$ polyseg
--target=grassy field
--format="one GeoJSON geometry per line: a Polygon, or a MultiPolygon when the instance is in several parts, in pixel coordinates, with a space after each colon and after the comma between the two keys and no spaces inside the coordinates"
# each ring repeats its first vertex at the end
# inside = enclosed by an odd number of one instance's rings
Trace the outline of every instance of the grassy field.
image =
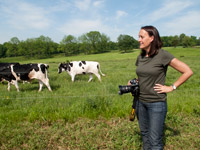
{"type": "MultiPolygon", "coordinates": [[[[117,51],[108,53],[92,55],[82,55],[69,57],[57,56],[49,59],[37,60],[27,60],[23,58],[9,58],[1,59],[1,62],[39,63],[46,63],[50,65],[49,72],[50,84],[53,92],[49,92],[44,85],[42,92],[38,93],[39,84],[37,80],[30,83],[19,83],[20,92],[17,92],[14,86],[11,86],[11,91],[7,92],[7,83],[0,84],[0,149],[6,150],[31,149],[41,149],[62,150],[69,149],[94,150],[98,149],[115,150],[128,149],[139,150],[142,148],[142,144],[137,120],[133,122],[128,121],[132,103],[132,97],[129,93],[121,96],[118,95],[118,85],[126,85],[129,80],[136,77],[135,70],[135,62],[136,58],[140,52],[139,50],[134,50],[129,53],[121,53],[117,51]],[[106,75],[100,83],[96,77],[88,84],[89,75],[77,75],[73,84],[69,75],[65,72],[58,74],[58,67],[59,63],[68,61],[66,60],[88,60],[100,62],[102,72],[106,75]]],[[[200,131],[199,127],[200,121],[200,92],[199,88],[200,82],[199,60],[200,54],[200,48],[164,48],[176,57],[189,65],[195,74],[184,84],[175,91],[168,94],[168,112],[165,127],[165,132],[164,141],[166,150],[175,150],[179,149],[184,150],[197,150],[200,146],[200,131]]],[[[169,67],[167,77],[166,84],[170,86],[180,75],[180,73],[169,67]]]]}

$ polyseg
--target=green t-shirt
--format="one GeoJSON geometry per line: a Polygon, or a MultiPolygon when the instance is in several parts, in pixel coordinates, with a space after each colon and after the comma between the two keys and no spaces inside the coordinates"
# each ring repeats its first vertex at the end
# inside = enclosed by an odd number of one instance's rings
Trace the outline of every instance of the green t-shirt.
{"type": "Polygon", "coordinates": [[[158,94],[154,89],[155,84],[160,84],[165,85],[165,81],[168,65],[170,62],[174,57],[173,55],[172,55],[168,52],[164,50],[160,49],[158,53],[158,54],[153,57],[141,57],[143,56],[139,55],[136,61],[136,67],[137,65],[136,72],[138,77],[140,89],[140,94],[139,98],[141,101],[150,102],[164,101],[168,98],[167,97],[166,93],[164,93],[158,94]]]}

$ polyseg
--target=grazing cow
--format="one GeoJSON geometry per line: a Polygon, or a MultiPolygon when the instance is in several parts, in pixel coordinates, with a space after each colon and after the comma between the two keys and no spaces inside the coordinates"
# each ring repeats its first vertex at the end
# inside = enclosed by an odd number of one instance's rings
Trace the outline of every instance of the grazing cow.
{"type": "Polygon", "coordinates": [[[49,91],[52,91],[50,85],[49,86],[49,81],[48,77],[47,72],[49,66],[46,64],[13,64],[6,68],[4,69],[4,73],[0,72],[0,75],[2,75],[4,79],[8,81],[8,91],[10,91],[10,83],[14,84],[18,92],[19,90],[18,81],[20,80],[25,81],[29,81],[34,79],[38,79],[39,81],[39,91],[41,91],[44,83],[46,85],[49,91]]]}
{"type": "Polygon", "coordinates": [[[93,78],[92,74],[95,74],[99,80],[100,81],[101,81],[101,77],[99,73],[97,72],[100,72],[102,76],[106,76],[101,72],[100,68],[100,64],[98,62],[90,61],[74,61],[66,63],[61,63],[58,68],[58,73],[60,73],[64,71],[67,71],[70,76],[71,76],[72,82],[74,82],[75,76],[78,74],[90,74],[90,77],[88,81],[89,83],[93,78]]]}

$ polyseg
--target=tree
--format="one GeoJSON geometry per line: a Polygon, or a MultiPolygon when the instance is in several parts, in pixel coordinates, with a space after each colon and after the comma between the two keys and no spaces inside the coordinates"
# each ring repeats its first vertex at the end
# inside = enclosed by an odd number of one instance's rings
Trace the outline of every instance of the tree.
{"type": "Polygon", "coordinates": [[[176,47],[177,45],[178,47],[179,41],[179,37],[177,35],[173,37],[172,40],[172,46],[176,47]]]}
{"type": "Polygon", "coordinates": [[[15,37],[11,38],[11,40],[7,43],[5,45],[6,49],[7,47],[6,56],[12,57],[13,56],[17,57],[15,56],[18,56],[18,45],[20,42],[18,38],[16,37],[15,37]]]}
{"type": "Polygon", "coordinates": [[[128,35],[121,35],[117,38],[118,42],[118,46],[121,51],[127,52],[128,50],[132,50],[133,48],[137,48],[138,46],[138,42],[132,37],[128,35]]]}
{"type": "Polygon", "coordinates": [[[163,41],[163,45],[164,47],[168,47],[172,46],[173,37],[171,36],[163,36],[162,38],[161,36],[162,43],[163,41]]]}
{"type": "Polygon", "coordinates": [[[105,52],[107,51],[108,43],[110,40],[110,38],[104,34],[101,34],[99,42],[97,44],[98,48],[96,49],[98,49],[98,53],[105,52]]]}
{"type": "Polygon", "coordinates": [[[95,53],[99,52],[98,51],[98,43],[99,43],[101,38],[101,34],[97,31],[92,31],[86,34],[86,36],[89,44],[90,44],[92,52],[95,53]]]}
{"type": "Polygon", "coordinates": [[[197,45],[197,37],[196,36],[192,36],[190,37],[192,41],[192,46],[197,45]]]}
{"type": "Polygon", "coordinates": [[[80,46],[80,50],[84,52],[85,54],[88,53],[86,54],[94,53],[98,53],[105,52],[107,49],[108,43],[110,40],[110,38],[108,36],[97,31],[91,31],[91,32],[84,34],[83,35],[79,37],[80,46]]]}
{"type": "Polygon", "coordinates": [[[192,44],[194,44],[192,39],[188,36],[186,36],[182,39],[182,43],[183,47],[189,47],[194,45],[192,44]]]}
{"type": "Polygon", "coordinates": [[[198,39],[196,44],[199,46],[200,44],[200,36],[199,39],[198,39]]]}
{"type": "Polygon", "coordinates": [[[0,57],[5,57],[6,55],[6,49],[4,45],[0,44],[0,57]]]}
{"type": "Polygon", "coordinates": [[[181,34],[180,34],[179,38],[180,42],[180,46],[183,46],[183,40],[186,35],[183,33],[181,34]]]}
{"type": "Polygon", "coordinates": [[[107,45],[107,49],[110,50],[117,50],[118,48],[117,43],[112,41],[109,41],[107,45]]]}
{"type": "Polygon", "coordinates": [[[46,37],[42,35],[40,37],[36,38],[27,39],[26,41],[21,41],[18,45],[18,55],[20,56],[31,57],[42,58],[46,58],[50,56],[54,53],[57,53],[57,50],[58,44],[53,42],[49,37],[46,37]]]}
{"type": "Polygon", "coordinates": [[[65,35],[63,39],[60,43],[59,49],[66,54],[65,55],[65,56],[74,55],[72,54],[77,54],[78,52],[78,47],[77,40],[74,36],[70,35],[66,36],[65,35]]]}
{"type": "Polygon", "coordinates": [[[84,52],[82,53],[87,54],[93,53],[91,51],[91,47],[89,42],[88,41],[86,34],[81,35],[78,39],[79,43],[79,48],[80,52],[84,52]]]}

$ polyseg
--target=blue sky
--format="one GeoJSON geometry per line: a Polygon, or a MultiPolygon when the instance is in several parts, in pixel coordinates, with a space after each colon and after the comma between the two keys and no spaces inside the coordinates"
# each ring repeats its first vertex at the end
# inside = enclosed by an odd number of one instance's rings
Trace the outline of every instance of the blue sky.
{"type": "Polygon", "coordinates": [[[83,34],[92,31],[98,31],[107,35],[112,41],[116,41],[118,36],[121,34],[128,34],[138,40],[138,33],[141,26],[148,25],[154,25],[159,31],[161,36],[180,35],[182,32],[189,36],[193,35],[199,37],[200,37],[200,0],[0,0],[0,43],[8,42],[13,37],[17,37],[21,40],[25,40],[28,38],[36,38],[42,35],[50,37],[54,41],[58,43],[62,40],[65,35],[71,35],[78,37],[83,34]]]}

